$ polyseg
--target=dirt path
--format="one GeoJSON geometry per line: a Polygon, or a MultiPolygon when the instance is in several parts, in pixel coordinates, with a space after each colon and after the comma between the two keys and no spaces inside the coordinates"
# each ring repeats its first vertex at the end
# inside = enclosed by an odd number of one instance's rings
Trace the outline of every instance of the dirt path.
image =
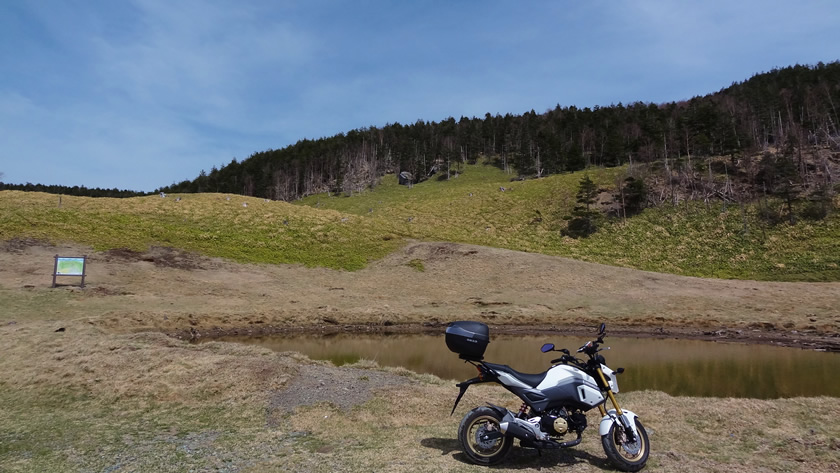
{"type": "Polygon", "coordinates": [[[243,265],[158,247],[144,253],[117,250],[99,253],[77,246],[52,247],[29,241],[6,242],[0,251],[0,290],[10,311],[1,318],[8,323],[18,319],[60,320],[83,318],[108,331],[121,333],[154,330],[186,338],[222,335],[292,331],[440,331],[450,320],[483,320],[498,332],[549,330],[588,334],[599,321],[606,321],[615,335],[714,339],[777,344],[832,350],[840,350],[840,283],[775,283],[691,278],[612,267],[541,255],[453,243],[416,242],[359,272],[348,272],[288,265],[278,266],[243,265]],[[62,278],[63,287],[50,289],[53,255],[90,255],[86,289],[77,288],[78,278],[62,278]]]}

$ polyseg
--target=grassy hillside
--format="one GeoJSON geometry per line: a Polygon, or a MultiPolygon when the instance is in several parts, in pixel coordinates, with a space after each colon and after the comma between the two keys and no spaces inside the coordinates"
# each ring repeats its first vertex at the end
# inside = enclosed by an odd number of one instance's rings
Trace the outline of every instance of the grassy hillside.
{"type": "MultiPolygon", "coordinates": [[[[385,176],[375,189],[349,197],[323,194],[307,197],[295,205],[227,194],[190,194],[122,199],[62,197],[47,194],[0,191],[0,239],[33,238],[51,241],[71,240],[90,245],[96,249],[123,248],[142,250],[151,245],[171,246],[243,262],[292,263],[355,270],[395,249],[406,238],[469,243],[570,257],[593,262],[693,276],[769,280],[840,281],[840,217],[835,214],[824,220],[771,226],[759,220],[754,209],[691,204],[653,208],[624,222],[608,222],[591,238],[576,240],[561,236],[562,216],[570,213],[582,173],[559,175],[537,180],[511,182],[509,175],[490,165],[466,166],[463,173],[448,180],[431,179],[410,188],[398,185],[394,175],[385,176]]],[[[613,189],[626,171],[621,168],[588,170],[589,177],[603,189],[613,189]]]]}
{"type": "MultiPolygon", "coordinates": [[[[539,180],[511,181],[511,176],[490,165],[478,164],[466,167],[465,172],[448,180],[431,179],[410,188],[398,185],[396,177],[388,174],[373,191],[350,197],[340,196],[311,196],[301,200],[300,204],[368,217],[393,233],[411,238],[463,242],[533,252],[559,254],[558,249],[564,245],[557,226],[561,216],[567,214],[574,205],[578,182],[584,173],[565,174],[539,180]]],[[[620,176],[621,168],[595,169],[588,174],[600,186],[612,187],[616,176],[620,176]]]]}
{"type": "MultiPolygon", "coordinates": [[[[840,281],[840,219],[837,214],[821,221],[803,221],[793,226],[786,224],[770,225],[760,219],[755,208],[691,203],[650,209],[626,221],[606,222],[599,232],[589,238],[577,240],[561,236],[562,216],[570,213],[583,172],[552,176],[543,179],[511,182],[510,176],[494,167],[481,164],[467,167],[463,174],[449,181],[432,179],[410,188],[398,185],[395,176],[388,176],[372,191],[354,197],[314,195],[300,201],[303,205],[366,216],[391,232],[413,238],[471,243],[568,257],[593,262],[690,276],[765,280],[840,281]]],[[[587,173],[601,188],[612,190],[624,176],[625,168],[590,169],[587,173]]]]}
{"type": "Polygon", "coordinates": [[[281,202],[267,202],[261,199],[219,194],[193,194],[163,198],[157,196],[122,199],[62,196],[59,208],[59,197],[51,194],[0,191],[0,239],[31,238],[55,242],[69,240],[89,245],[98,250],[117,248],[144,250],[153,245],[170,246],[242,262],[275,263],[299,263],[310,266],[350,269],[360,269],[370,261],[384,256],[400,244],[398,239],[384,232],[369,220],[328,210],[315,211],[281,202]]]}

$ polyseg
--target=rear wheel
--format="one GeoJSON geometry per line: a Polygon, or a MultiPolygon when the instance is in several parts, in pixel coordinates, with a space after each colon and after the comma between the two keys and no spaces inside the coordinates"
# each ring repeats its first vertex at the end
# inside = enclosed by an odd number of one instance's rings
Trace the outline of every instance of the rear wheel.
{"type": "Polygon", "coordinates": [[[486,407],[478,407],[469,412],[462,420],[459,427],[458,436],[464,452],[473,463],[484,465],[492,465],[502,461],[512,448],[513,438],[502,433],[500,429],[501,416],[493,409],[486,407]]]}
{"type": "Polygon", "coordinates": [[[639,420],[635,419],[637,435],[635,441],[631,442],[628,439],[623,428],[619,422],[614,422],[607,434],[602,436],[602,441],[603,447],[607,456],[614,465],[621,471],[634,472],[641,470],[645,466],[649,453],[649,445],[648,436],[645,429],[639,420]]]}

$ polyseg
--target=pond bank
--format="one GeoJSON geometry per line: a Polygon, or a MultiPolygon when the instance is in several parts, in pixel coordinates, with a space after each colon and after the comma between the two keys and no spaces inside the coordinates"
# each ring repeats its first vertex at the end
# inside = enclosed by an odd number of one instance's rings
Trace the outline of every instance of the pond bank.
{"type": "MultiPolygon", "coordinates": [[[[683,327],[643,327],[610,323],[608,329],[611,336],[664,339],[680,339],[770,345],[840,353],[840,333],[826,334],[814,330],[806,331],[769,329],[760,324],[754,324],[747,328],[729,328],[725,327],[709,328],[683,327]]],[[[342,324],[334,322],[312,325],[277,325],[261,323],[226,328],[218,327],[197,328],[193,326],[164,332],[170,336],[184,340],[194,341],[200,339],[240,336],[259,336],[289,334],[333,334],[342,333],[387,334],[443,334],[447,324],[438,322],[394,324],[342,324]]],[[[576,336],[587,337],[594,333],[594,326],[570,325],[505,325],[488,323],[492,336],[497,334],[520,335],[559,334],[565,336],[576,336]]]]}

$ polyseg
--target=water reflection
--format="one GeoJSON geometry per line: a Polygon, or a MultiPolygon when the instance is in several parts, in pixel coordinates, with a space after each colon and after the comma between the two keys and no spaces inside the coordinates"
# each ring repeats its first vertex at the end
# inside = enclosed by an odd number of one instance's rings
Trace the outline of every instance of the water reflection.
{"type": "MultiPolygon", "coordinates": [[[[635,339],[607,337],[606,345],[612,349],[603,353],[611,368],[623,367],[627,370],[619,378],[621,391],[650,389],[666,392],[673,395],[766,398],[826,395],[840,397],[840,355],[789,348],[682,340],[635,339]]],[[[326,336],[312,336],[232,337],[220,340],[260,345],[279,351],[298,351],[314,359],[330,360],[337,364],[351,363],[361,359],[371,359],[384,366],[401,366],[418,373],[432,373],[444,379],[463,380],[474,376],[477,371],[446,348],[443,335],[378,335],[341,334],[326,336]]],[[[585,342],[586,338],[546,336],[535,337],[498,335],[492,337],[485,356],[488,361],[506,364],[522,372],[541,372],[549,367],[549,361],[559,354],[542,354],[539,349],[543,343],[550,342],[573,351],[585,342]]]]}

